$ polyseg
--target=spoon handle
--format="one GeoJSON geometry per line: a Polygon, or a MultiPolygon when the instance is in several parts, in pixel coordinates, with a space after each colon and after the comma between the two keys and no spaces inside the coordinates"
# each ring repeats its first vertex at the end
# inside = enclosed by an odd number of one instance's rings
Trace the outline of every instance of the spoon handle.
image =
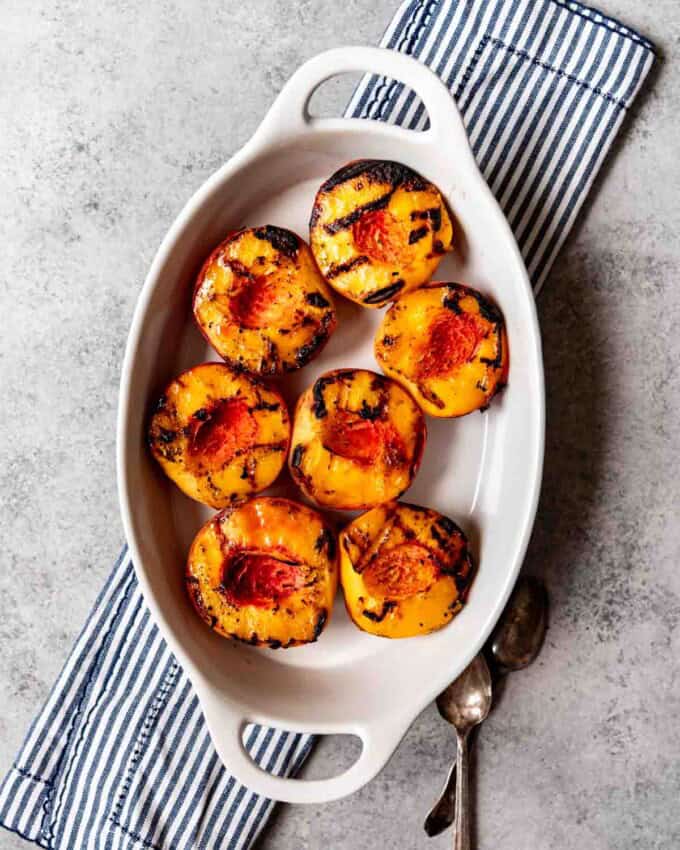
{"type": "Polygon", "coordinates": [[[444,786],[439,797],[427,816],[424,825],[425,831],[429,837],[434,837],[450,827],[454,820],[455,808],[456,766],[456,760],[454,760],[451,766],[444,786]]]}
{"type": "Polygon", "coordinates": [[[468,765],[468,741],[469,729],[457,734],[456,792],[454,828],[454,850],[470,850],[469,792],[468,765]]]}

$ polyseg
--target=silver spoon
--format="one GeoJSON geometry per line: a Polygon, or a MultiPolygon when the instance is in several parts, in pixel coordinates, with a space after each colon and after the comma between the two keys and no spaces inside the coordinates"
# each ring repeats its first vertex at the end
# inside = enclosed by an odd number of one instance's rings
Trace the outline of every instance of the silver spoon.
{"type": "Polygon", "coordinates": [[[547,593],[543,584],[536,578],[527,577],[519,580],[503,613],[496,626],[489,642],[489,652],[496,671],[500,675],[519,670],[529,665],[539,654],[545,636],[547,625],[548,602],[547,593]]]}
{"type": "Polygon", "coordinates": [[[459,677],[441,693],[437,699],[437,704],[440,714],[456,729],[457,741],[456,776],[454,821],[455,825],[455,833],[454,846],[455,850],[469,850],[470,844],[468,761],[468,738],[471,730],[486,718],[491,707],[492,697],[491,675],[483,654],[479,653],[459,677]]]}
{"type": "MultiPolygon", "coordinates": [[[[537,657],[543,642],[547,625],[548,598],[545,588],[541,582],[534,578],[520,578],[487,646],[487,650],[495,672],[500,676],[526,667],[537,657]]],[[[451,825],[455,817],[456,775],[456,766],[454,762],[439,798],[427,816],[424,825],[425,832],[431,837],[438,835],[451,825]]]]}

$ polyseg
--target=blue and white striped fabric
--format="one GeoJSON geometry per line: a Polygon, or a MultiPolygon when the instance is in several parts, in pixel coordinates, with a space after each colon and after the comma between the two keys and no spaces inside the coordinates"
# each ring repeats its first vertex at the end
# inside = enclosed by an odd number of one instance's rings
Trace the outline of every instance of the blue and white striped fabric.
{"type": "MultiPolygon", "coordinates": [[[[124,553],[104,588],[48,700],[0,790],[0,824],[49,850],[147,848],[174,850],[213,848],[240,850],[253,844],[273,805],[238,785],[216,758],[189,682],[160,636],[143,601],[129,557],[124,553]]],[[[420,58],[444,79],[461,108],[479,164],[511,221],[537,289],[542,284],[627,110],[654,61],[653,45],[623,25],[571,0],[410,0],[402,5],[386,33],[382,44],[420,58]]],[[[348,113],[417,128],[424,124],[423,108],[411,92],[393,81],[369,76],[359,84],[348,113]]],[[[249,750],[258,763],[282,776],[295,773],[311,747],[310,737],[252,726],[247,733],[249,750]]]]}
{"type": "MultiPolygon", "coordinates": [[[[627,27],[582,4],[566,0],[413,0],[403,4],[384,36],[383,45],[418,57],[445,81],[460,108],[478,164],[511,223],[536,290],[540,288],[580,208],[629,107],[654,61],[654,46],[627,27]]],[[[367,77],[357,89],[348,109],[351,114],[421,129],[427,124],[421,102],[401,84],[378,77],[367,77]]]]}
{"type": "MultiPolygon", "coordinates": [[[[259,832],[273,804],[238,785],[217,759],[189,682],[162,639],[143,600],[129,556],[125,550],[101,594],[43,710],[29,732],[20,753],[0,792],[0,820],[4,826],[46,848],[98,848],[114,850],[131,847],[164,848],[247,848],[259,832]]],[[[310,737],[253,726],[246,731],[248,746],[257,763],[278,774],[291,774],[303,762],[310,745],[310,737]]]]}

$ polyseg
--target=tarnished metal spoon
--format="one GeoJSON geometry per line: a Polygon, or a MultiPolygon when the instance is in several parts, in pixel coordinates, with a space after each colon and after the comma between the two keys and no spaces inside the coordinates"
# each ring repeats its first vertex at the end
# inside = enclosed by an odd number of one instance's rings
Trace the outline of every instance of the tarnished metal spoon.
{"type": "MultiPolygon", "coordinates": [[[[544,640],[547,624],[548,599],[544,585],[536,578],[520,578],[488,643],[486,650],[496,675],[501,675],[527,667],[537,656],[544,640]]],[[[424,825],[425,832],[432,837],[441,833],[453,823],[455,812],[456,782],[456,766],[455,761],[449,772],[446,782],[439,798],[427,816],[424,825]]]]}
{"type": "Polygon", "coordinates": [[[454,814],[455,831],[454,846],[455,850],[469,850],[470,846],[468,761],[468,740],[471,730],[486,718],[491,707],[492,699],[491,675],[483,654],[479,653],[462,674],[437,697],[437,704],[440,714],[455,727],[457,738],[456,778],[454,814]]]}
{"type": "Polygon", "coordinates": [[[548,601],[546,589],[539,579],[528,577],[519,580],[503,613],[491,636],[488,647],[493,666],[499,675],[519,670],[529,665],[538,655],[544,640],[547,626],[548,601]]]}

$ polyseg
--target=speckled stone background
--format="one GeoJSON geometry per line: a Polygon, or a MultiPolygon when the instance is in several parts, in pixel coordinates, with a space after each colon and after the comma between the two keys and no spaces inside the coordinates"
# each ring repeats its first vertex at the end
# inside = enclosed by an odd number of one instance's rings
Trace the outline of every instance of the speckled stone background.
{"type": "MultiPolygon", "coordinates": [[[[3,0],[0,4],[0,273],[2,298],[0,444],[2,563],[0,594],[0,771],[8,767],[29,722],[46,695],[122,543],[114,476],[114,428],[118,377],[126,333],[140,285],[161,237],[191,192],[247,139],[286,78],[307,56],[348,40],[375,44],[395,9],[396,0],[197,2],[102,0],[3,0]]],[[[680,391],[680,170],[678,166],[680,5],[677,0],[602,0],[603,9],[637,27],[658,43],[662,57],[602,173],[589,204],[538,301],[546,355],[548,430],[545,484],[526,570],[544,577],[553,599],[551,626],[546,648],[535,667],[511,677],[496,711],[484,727],[478,750],[478,846],[511,850],[676,850],[680,845],[680,391]]],[[[431,707],[419,718],[384,773],[351,799],[322,807],[281,807],[258,848],[353,850],[450,846],[450,834],[428,841],[420,826],[454,750],[450,732],[431,707]]],[[[325,740],[308,770],[330,774],[348,762],[354,749],[343,739],[325,740]]],[[[340,109],[347,85],[326,94],[326,109],[340,109]]],[[[17,837],[1,833],[0,850],[25,846],[17,837]]]]}

